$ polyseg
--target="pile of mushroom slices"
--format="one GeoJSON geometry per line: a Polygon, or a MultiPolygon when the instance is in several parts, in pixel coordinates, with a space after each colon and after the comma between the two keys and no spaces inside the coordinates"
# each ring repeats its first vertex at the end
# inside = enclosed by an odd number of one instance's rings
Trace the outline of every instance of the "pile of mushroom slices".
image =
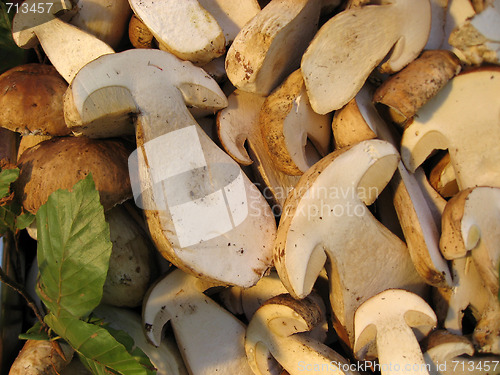
{"type": "Polygon", "coordinates": [[[500,227],[500,0],[268,0],[163,0],[114,0],[112,8],[91,0],[80,0],[75,4],[55,1],[50,14],[17,14],[13,22],[13,38],[20,47],[38,49],[52,63],[20,66],[0,75],[0,125],[10,130],[1,141],[11,143],[15,132],[22,134],[17,163],[21,172],[15,188],[26,210],[35,213],[52,191],[72,186],[91,171],[110,221],[114,256],[133,262],[112,261],[102,304],[95,313],[132,335],[161,374],[301,374],[305,372],[336,374],[500,374],[500,305],[499,301],[500,227]]]}

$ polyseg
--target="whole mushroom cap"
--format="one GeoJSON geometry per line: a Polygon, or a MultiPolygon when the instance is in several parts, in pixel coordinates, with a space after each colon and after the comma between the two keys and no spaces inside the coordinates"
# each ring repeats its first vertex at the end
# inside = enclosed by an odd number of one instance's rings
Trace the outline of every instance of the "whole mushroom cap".
{"type": "Polygon", "coordinates": [[[70,131],[65,124],[63,110],[63,96],[68,86],[66,82],[59,74],[53,66],[32,63],[15,67],[3,73],[0,78],[0,127],[24,134],[45,134],[57,136],[69,135],[70,131]]]}
{"type": "Polygon", "coordinates": [[[128,166],[128,157],[130,152],[122,141],[113,139],[98,140],[81,137],[66,137],[62,138],[55,138],[42,142],[23,153],[18,161],[20,176],[14,185],[15,193],[25,210],[35,214],[39,207],[45,203],[51,193],[59,189],[71,189],[75,184],[91,172],[105,211],[132,197],[128,166]]]}

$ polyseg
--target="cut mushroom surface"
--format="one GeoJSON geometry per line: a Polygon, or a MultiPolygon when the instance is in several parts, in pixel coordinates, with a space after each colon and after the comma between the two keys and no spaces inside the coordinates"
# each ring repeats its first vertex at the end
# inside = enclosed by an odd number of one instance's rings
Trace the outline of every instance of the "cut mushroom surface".
{"type": "Polygon", "coordinates": [[[163,278],[151,288],[144,300],[143,319],[146,335],[153,344],[158,346],[162,340],[162,330],[164,325],[170,321],[181,353],[190,374],[207,375],[217,374],[232,375],[236,374],[249,375],[253,374],[246,360],[244,344],[246,327],[237,318],[217,304],[203,293],[210,286],[203,283],[198,279],[179,270],[174,270],[163,278]]]}
{"type": "Polygon", "coordinates": [[[348,9],[338,14],[325,23],[318,32],[302,57],[301,67],[312,107],[317,113],[324,114],[342,107],[350,101],[362,87],[371,72],[388,56],[381,68],[386,72],[395,72],[400,70],[417,57],[427,41],[431,23],[431,10],[428,0],[397,0],[380,5],[369,5],[348,9]]]}
{"type": "Polygon", "coordinates": [[[326,115],[320,115],[313,111],[310,105],[301,72],[299,69],[293,73],[276,89],[267,97],[261,109],[259,122],[262,131],[262,135],[265,140],[273,162],[282,171],[291,175],[301,175],[320,159],[327,154],[331,137],[330,127],[331,117],[326,115]]]}
{"type": "MultiPolygon", "coordinates": [[[[66,0],[57,2],[50,7],[48,12],[18,12],[14,18],[12,26],[14,42],[22,48],[34,48],[39,42],[54,67],[69,84],[76,74],[84,65],[100,56],[115,52],[110,46],[93,35],[65,22],[56,15],[66,12],[66,17],[71,16],[72,5],[70,1],[66,0]]],[[[23,4],[27,5],[27,9],[35,9],[38,1],[34,0],[26,0],[23,4]]]]}
{"type": "Polygon", "coordinates": [[[355,309],[370,297],[388,288],[406,288],[421,293],[425,289],[423,281],[416,272],[405,244],[373,217],[366,206],[372,204],[391,178],[398,164],[399,156],[394,147],[385,141],[373,140],[361,142],[350,148],[334,152],[321,160],[305,173],[287,200],[278,230],[274,253],[275,266],[283,283],[293,296],[303,298],[309,294],[328,257],[327,269],[330,281],[330,298],[336,321],[336,330],[348,345],[354,340],[353,321],[355,309]]]}
{"type": "Polygon", "coordinates": [[[130,4],[137,17],[143,21],[159,42],[160,48],[170,52],[184,60],[188,60],[198,65],[203,65],[215,58],[224,54],[225,50],[225,40],[223,32],[216,20],[197,0],[187,0],[183,1],[171,0],[162,1],[144,0],[131,0],[130,4]]]}
{"type": "Polygon", "coordinates": [[[268,95],[287,76],[298,68],[301,56],[317,30],[321,6],[321,2],[314,0],[273,0],[249,22],[241,30],[228,51],[226,59],[226,69],[229,80],[240,90],[256,93],[260,95],[268,95]]]}
{"type": "Polygon", "coordinates": [[[113,48],[117,48],[126,32],[131,12],[128,0],[78,0],[76,5],[77,11],[76,15],[72,17],[70,23],[75,26],[95,36],[113,48]]]}
{"type": "Polygon", "coordinates": [[[285,369],[289,375],[298,375],[311,368],[318,369],[320,374],[357,375],[358,371],[349,371],[350,363],[336,352],[327,346],[307,335],[322,319],[322,309],[318,304],[321,300],[313,294],[299,301],[284,293],[269,300],[257,310],[248,326],[245,341],[245,348],[249,364],[255,375],[274,374],[281,374],[281,367],[285,369]]]}
{"type": "Polygon", "coordinates": [[[130,113],[136,113],[136,136],[138,149],[129,158],[129,167],[136,204],[145,211],[149,230],[158,249],[166,258],[180,268],[195,275],[225,284],[247,287],[254,285],[271,265],[276,224],[270,208],[262,195],[231,157],[222,151],[199,126],[186,108],[186,104],[216,110],[227,106],[227,100],[216,82],[201,69],[166,52],[157,50],[136,49],[102,57],[85,66],[79,73],[71,85],[71,94],[67,96],[66,116],[84,132],[96,133],[113,131],[117,134],[131,124],[130,113]],[[107,130],[100,125],[112,126],[107,130]]]}
{"type": "Polygon", "coordinates": [[[356,340],[354,350],[357,357],[361,359],[377,358],[383,375],[388,375],[394,371],[403,373],[409,371],[413,374],[425,375],[429,374],[418,340],[411,328],[416,327],[420,334],[427,335],[437,324],[437,318],[432,308],[420,297],[408,291],[395,289],[389,289],[374,296],[365,302],[356,310],[355,321],[356,340]]]}
{"type": "Polygon", "coordinates": [[[274,213],[280,213],[286,198],[298,181],[299,177],[286,174],[276,167],[270,156],[261,133],[259,119],[262,106],[265,102],[265,98],[256,94],[236,90],[228,96],[228,106],[219,112],[217,116],[217,131],[222,145],[228,154],[239,163],[245,165],[252,165],[254,172],[257,176],[257,182],[264,196],[273,206],[274,213]]]}
{"type": "Polygon", "coordinates": [[[478,65],[484,62],[489,63],[500,64],[500,1],[497,0],[488,5],[477,14],[466,21],[452,32],[448,42],[462,53],[463,59],[466,63],[471,64],[478,65]]]}
{"type": "MultiPolygon", "coordinates": [[[[393,202],[410,254],[416,269],[428,284],[439,287],[450,286],[452,282],[449,268],[439,249],[439,234],[441,215],[438,214],[436,219],[423,188],[418,181],[419,174],[424,179],[423,171],[418,170],[413,174],[409,173],[404,164],[400,161],[396,172],[390,184],[392,190],[393,202]]],[[[358,128],[367,128],[376,133],[378,138],[388,141],[396,148],[399,143],[399,137],[381,117],[372,102],[373,91],[369,85],[365,85],[356,96],[353,103],[340,110],[342,117],[346,117],[357,124],[358,128]]]]}
{"type": "Polygon", "coordinates": [[[460,190],[478,186],[500,186],[500,155],[497,151],[497,147],[500,142],[500,118],[498,114],[500,107],[500,68],[494,67],[486,67],[469,71],[455,77],[434,97],[418,111],[412,123],[406,129],[402,137],[401,156],[408,170],[413,171],[426,160],[435,149],[448,149],[452,165],[455,171],[457,183],[460,190]]]}

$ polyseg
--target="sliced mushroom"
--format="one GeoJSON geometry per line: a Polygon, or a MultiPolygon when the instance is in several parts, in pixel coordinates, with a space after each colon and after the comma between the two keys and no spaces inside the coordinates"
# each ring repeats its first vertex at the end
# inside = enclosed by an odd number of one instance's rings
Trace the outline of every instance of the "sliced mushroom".
{"type": "Polygon", "coordinates": [[[278,169],[290,175],[301,175],[320,159],[327,154],[331,138],[330,125],[331,120],[330,116],[317,114],[311,108],[300,69],[296,70],[277,88],[267,97],[261,109],[259,122],[263,137],[267,145],[271,158],[278,169]]]}
{"type": "MultiPolygon", "coordinates": [[[[56,16],[66,11],[66,17],[71,17],[75,10],[71,14],[72,5],[69,0],[55,2],[49,7],[47,12],[17,12],[14,18],[12,27],[14,40],[17,45],[23,48],[34,48],[39,42],[54,67],[69,84],[75,75],[85,64],[102,55],[115,52],[110,46],[93,35],[65,22],[56,16]]],[[[36,8],[38,0],[25,0],[23,4],[27,4],[27,9],[36,8]]]]}
{"type": "Polygon", "coordinates": [[[500,304],[496,297],[499,293],[499,277],[498,272],[500,265],[500,228],[499,224],[500,218],[500,188],[478,187],[477,188],[464,190],[449,201],[443,214],[443,226],[441,241],[441,249],[446,259],[453,259],[465,257],[469,251],[482,282],[490,295],[489,302],[479,321],[473,336],[479,344],[482,351],[500,354],[500,326],[498,322],[500,315],[500,304]]]}
{"type": "Polygon", "coordinates": [[[463,336],[458,336],[443,330],[438,330],[430,334],[427,341],[427,349],[424,355],[426,362],[430,369],[429,373],[432,375],[470,375],[471,373],[488,375],[489,374],[497,373],[499,364],[500,357],[483,355],[479,356],[474,356],[474,348],[470,340],[463,336]]]}
{"type": "Polygon", "coordinates": [[[24,134],[39,134],[59,136],[71,134],[64,121],[63,104],[63,97],[68,85],[53,66],[32,63],[15,67],[0,75],[0,110],[0,127],[24,134]]]}
{"type": "Polygon", "coordinates": [[[307,335],[324,318],[321,300],[313,294],[299,301],[287,294],[283,294],[269,300],[258,309],[248,325],[245,342],[245,348],[249,364],[255,374],[281,374],[281,366],[291,375],[298,375],[310,368],[318,368],[324,373],[331,371],[336,374],[347,374],[352,375],[359,374],[355,371],[342,371],[345,367],[349,368],[349,362],[332,349],[307,335]]]}
{"type": "Polygon", "coordinates": [[[205,64],[215,58],[224,54],[225,50],[225,39],[221,28],[214,17],[196,0],[179,1],[175,0],[158,1],[150,0],[130,0],[130,6],[138,18],[142,20],[158,41],[161,48],[184,60],[188,60],[200,66],[205,64]]]}
{"type": "Polygon", "coordinates": [[[455,29],[461,26],[469,18],[475,16],[475,11],[472,3],[477,0],[430,0],[432,15],[432,21],[431,30],[425,49],[428,50],[436,50],[440,49],[449,50],[461,57],[460,51],[452,47],[448,42],[451,33],[455,29]]]}
{"type": "Polygon", "coordinates": [[[226,59],[226,70],[229,79],[238,89],[266,96],[289,75],[298,68],[301,56],[317,30],[322,2],[313,0],[273,0],[269,4],[241,29],[228,51],[226,59]]]}
{"type": "Polygon", "coordinates": [[[134,14],[130,18],[128,31],[129,39],[133,47],[138,48],[154,48],[156,43],[153,34],[141,20],[134,14]]]}
{"type": "Polygon", "coordinates": [[[469,19],[453,31],[449,38],[449,43],[461,52],[464,62],[471,64],[478,65],[485,63],[489,63],[500,64],[500,1],[496,0],[486,7],[479,13],[469,19]]]}
{"type": "Polygon", "coordinates": [[[130,17],[131,11],[129,4],[127,0],[78,0],[76,5],[77,11],[76,15],[71,19],[70,23],[75,26],[95,36],[113,48],[117,48],[125,35],[130,17]]]}
{"type": "Polygon", "coordinates": [[[238,1],[230,0],[198,0],[203,7],[216,19],[224,34],[226,45],[230,45],[234,40],[242,28],[255,16],[262,10],[257,0],[242,0],[238,1]]]}
{"type": "Polygon", "coordinates": [[[382,5],[369,5],[348,9],[338,14],[324,24],[313,39],[302,59],[301,67],[312,107],[317,113],[324,114],[342,107],[350,101],[362,87],[372,70],[388,56],[380,68],[385,72],[395,72],[400,70],[417,57],[427,41],[431,24],[431,10],[428,0],[396,0],[382,5]]]}
{"type": "Polygon", "coordinates": [[[418,340],[411,328],[417,328],[419,334],[427,335],[437,324],[437,319],[433,309],[420,297],[406,290],[390,289],[376,295],[365,302],[356,310],[355,319],[355,328],[356,334],[354,352],[358,359],[370,359],[377,358],[380,366],[382,375],[387,375],[393,372],[399,373],[410,372],[416,374],[429,374],[418,340]]]}
{"type": "Polygon", "coordinates": [[[388,107],[390,113],[392,114],[391,119],[397,123],[402,124],[413,118],[418,109],[441,90],[447,82],[460,72],[461,68],[459,59],[451,52],[443,50],[433,50],[431,51],[424,51],[421,56],[408,64],[405,68],[388,79],[375,91],[373,99],[374,103],[380,103],[388,107]]]}
{"type": "Polygon", "coordinates": [[[143,310],[143,319],[146,335],[151,342],[157,346],[161,343],[163,326],[170,321],[181,353],[190,373],[211,375],[215,373],[226,374],[238,374],[253,375],[252,371],[247,363],[244,345],[246,327],[239,320],[208,297],[203,293],[209,286],[203,283],[198,279],[179,270],[174,270],[159,281],[148,293],[145,299],[143,310]]]}
{"type": "Polygon", "coordinates": [[[258,184],[262,184],[261,189],[266,199],[270,201],[274,208],[275,213],[279,214],[288,194],[298,182],[299,177],[289,175],[277,169],[270,157],[259,127],[259,116],[265,98],[253,93],[249,93],[236,89],[228,98],[228,106],[219,112],[217,116],[217,128],[220,141],[227,153],[240,164],[247,165],[251,164],[258,178],[258,184]],[[244,144],[247,144],[251,156],[250,157],[244,144]]]}
{"type": "Polygon", "coordinates": [[[441,288],[435,290],[434,297],[437,315],[444,328],[453,333],[458,335],[462,335],[462,327],[465,311],[469,308],[473,313],[475,318],[479,320],[482,314],[486,309],[489,303],[490,296],[485,288],[480,276],[471,257],[467,256],[468,257],[458,258],[450,262],[450,266],[452,271],[453,285],[449,288],[441,288]]]}
{"type": "Polygon", "coordinates": [[[333,138],[335,150],[351,146],[362,141],[372,139],[377,137],[375,130],[371,128],[369,123],[366,122],[362,115],[358,106],[356,98],[353,98],[352,100],[339,110],[335,111],[332,123],[333,138]]]}
{"type": "MultiPolygon", "coordinates": [[[[415,175],[408,172],[403,163],[399,162],[397,170],[391,182],[391,186],[393,193],[393,202],[411,257],[418,272],[430,285],[443,287],[450,286],[452,282],[449,268],[439,250],[439,231],[441,218],[438,214],[437,220],[415,175]]],[[[350,119],[363,123],[357,126],[373,129],[380,139],[388,141],[396,148],[399,144],[399,137],[380,116],[372,102],[373,90],[366,84],[355,97],[356,106],[352,106],[349,110],[351,112],[350,119]],[[353,113],[358,110],[357,116],[353,113]]]]}
{"type": "Polygon", "coordinates": [[[136,136],[138,148],[129,158],[129,167],[136,204],[145,210],[149,230],[157,247],[164,257],[187,272],[225,284],[248,287],[255,284],[271,265],[276,224],[270,208],[262,195],[241,170],[239,166],[204,133],[186,108],[186,104],[216,110],[227,106],[226,98],[217,84],[201,69],[166,52],[158,50],[135,49],[116,54],[103,56],[85,66],[74,80],[66,100],[66,118],[83,133],[98,135],[118,134],[131,125],[130,113],[136,114],[136,136]]]}
{"type": "Polygon", "coordinates": [[[279,226],[274,252],[275,266],[284,285],[294,297],[305,298],[310,292],[328,257],[327,269],[330,283],[330,300],[335,317],[334,326],[338,334],[348,346],[353,343],[354,337],[353,327],[354,311],[367,299],[388,288],[402,288],[421,293],[425,287],[423,281],[416,272],[405,244],[375,219],[365,205],[372,204],[391,178],[398,164],[399,157],[394,147],[385,141],[372,140],[361,142],[353,147],[334,152],[317,163],[304,174],[294,190],[288,197],[279,226]]]}
{"type": "Polygon", "coordinates": [[[219,294],[224,302],[224,306],[230,310],[233,314],[244,314],[249,322],[257,309],[268,300],[278,295],[287,293],[286,289],[282,283],[276,271],[272,271],[269,275],[262,277],[255,286],[248,288],[233,287],[227,288],[219,294]]]}
{"type": "Polygon", "coordinates": [[[459,192],[457,184],[455,172],[451,163],[450,156],[447,152],[432,169],[429,176],[429,181],[432,186],[439,194],[445,198],[451,198],[459,192]]]}
{"type": "Polygon", "coordinates": [[[149,358],[156,369],[158,375],[187,375],[188,373],[182,358],[175,342],[172,337],[163,337],[161,342],[157,347],[150,343],[145,336],[141,316],[133,311],[122,308],[113,307],[100,304],[93,312],[97,317],[101,319],[112,328],[125,331],[133,338],[135,346],[140,348],[149,358]]]}
{"type": "Polygon", "coordinates": [[[498,114],[500,107],[500,68],[485,67],[466,72],[457,76],[446,85],[443,89],[418,111],[412,123],[405,130],[402,140],[401,157],[407,168],[412,171],[422,164],[435,149],[448,149],[453,167],[455,171],[458,186],[460,190],[476,186],[500,186],[500,154],[495,150],[500,140],[500,118],[498,114]]]}
{"type": "Polygon", "coordinates": [[[82,178],[91,173],[100,194],[101,202],[106,210],[132,197],[129,175],[127,165],[127,159],[130,153],[124,143],[118,140],[94,140],[86,138],[64,137],[47,140],[29,149],[21,155],[18,161],[20,172],[19,178],[14,184],[16,195],[25,209],[32,213],[36,213],[39,207],[45,203],[51,193],[59,189],[70,189],[82,178]]]}

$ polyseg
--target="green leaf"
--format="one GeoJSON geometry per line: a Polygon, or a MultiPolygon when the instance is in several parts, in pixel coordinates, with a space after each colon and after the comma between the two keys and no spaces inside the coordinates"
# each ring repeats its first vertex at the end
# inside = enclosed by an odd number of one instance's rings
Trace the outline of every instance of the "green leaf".
{"type": "Polygon", "coordinates": [[[27,228],[34,221],[36,217],[32,214],[28,212],[26,212],[16,218],[16,228],[20,230],[27,228]]]}
{"type": "Polygon", "coordinates": [[[27,51],[17,46],[13,40],[11,28],[11,22],[14,12],[7,13],[8,8],[4,2],[0,2],[0,54],[2,57],[0,60],[0,74],[11,68],[25,63],[27,59],[27,51]]]}
{"type": "Polygon", "coordinates": [[[154,373],[142,366],[127,350],[125,346],[120,343],[104,328],[91,324],[85,322],[70,316],[62,316],[58,318],[52,314],[48,314],[45,318],[45,322],[60,336],[66,340],[79,354],[85,365],[95,374],[109,374],[109,370],[125,375],[149,375],[154,373]]]}
{"type": "Polygon", "coordinates": [[[16,218],[17,214],[14,210],[13,212],[13,208],[11,205],[1,206],[0,207],[0,236],[4,234],[9,231],[15,233],[16,229],[16,218]]]}
{"type": "Polygon", "coordinates": [[[19,176],[19,172],[20,173],[18,168],[13,168],[15,169],[5,169],[0,172],[0,199],[3,198],[7,197],[10,193],[10,184],[15,181],[16,181],[19,176]]]}
{"type": "Polygon", "coordinates": [[[40,322],[37,321],[33,327],[31,328],[25,333],[18,336],[20,340],[49,340],[50,338],[48,334],[44,331],[42,326],[40,322]]]}
{"type": "Polygon", "coordinates": [[[57,317],[69,315],[78,318],[87,316],[99,303],[102,297],[102,291],[108,270],[112,244],[110,240],[109,227],[104,218],[104,211],[99,199],[99,194],[96,189],[91,174],[76,184],[71,191],[59,190],[50,195],[46,204],[40,207],[36,215],[38,238],[38,248],[39,280],[37,292],[50,311],[57,317]]]}

